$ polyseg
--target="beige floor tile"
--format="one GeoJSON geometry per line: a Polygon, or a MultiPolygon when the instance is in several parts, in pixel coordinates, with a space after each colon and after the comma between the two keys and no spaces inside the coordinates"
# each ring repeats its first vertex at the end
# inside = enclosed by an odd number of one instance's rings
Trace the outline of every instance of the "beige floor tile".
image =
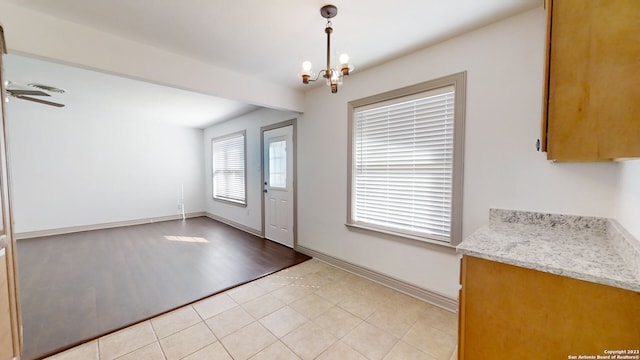
{"type": "Polygon", "coordinates": [[[348,286],[339,282],[330,284],[319,289],[314,292],[317,295],[322,297],[333,304],[336,304],[356,295],[348,286]]]}
{"type": "Polygon", "coordinates": [[[132,352],[117,358],[117,360],[165,360],[165,357],[160,346],[158,342],[153,343],[132,352]]]}
{"type": "Polygon", "coordinates": [[[334,306],[313,320],[319,326],[338,338],[342,338],[363,322],[363,320],[337,306],[334,306]]]}
{"type": "Polygon", "coordinates": [[[110,360],[126,354],[157,341],[156,336],[149,320],[103,337],[98,340],[100,356],[100,360],[110,360]]]}
{"type": "Polygon", "coordinates": [[[433,307],[433,306],[422,301],[408,297],[407,297],[402,301],[392,302],[388,302],[379,307],[379,309],[388,309],[388,310],[396,313],[397,317],[407,322],[411,322],[412,323],[424,316],[429,308],[433,307]]]}
{"type": "Polygon", "coordinates": [[[373,282],[357,275],[352,274],[348,272],[340,281],[341,284],[345,285],[352,290],[357,293],[365,292],[367,288],[371,286],[373,282]]]}
{"type": "Polygon", "coordinates": [[[235,360],[245,360],[261,351],[278,340],[273,335],[258,322],[255,322],[221,339],[222,343],[235,360]]]}
{"type": "Polygon", "coordinates": [[[436,360],[435,358],[402,341],[399,341],[390,352],[383,360],[436,360]]]}
{"type": "Polygon", "coordinates": [[[150,321],[155,331],[158,338],[161,339],[172,334],[196,324],[202,320],[196,311],[190,306],[187,306],[155,318],[150,321]]]}
{"type": "Polygon", "coordinates": [[[270,275],[271,276],[276,276],[285,279],[290,283],[302,279],[302,276],[299,276],[293,272],[291,270],[295,268],[291,268],[283,270],[270,275]]]}
{"type": "Polygon", "coordinates": [[[309,319],[313,319],[325,312],[333,306],[331,302],[317,295],[314,294],[310,294],[298,300],[297,300],[290,304],[292,308],[309,319]]]}
{"type": "Polygon", "coordinates": [[[161,346],[168,360],[173,360],[180,359],[201,349],[208,345],[218,341],[204,322],[202,322],[160,340],[161,346]]]}
{"type": "Polygon", "coordinates": [[[325,278],[332,280],[332,282],[334,282],[342,280],[348,273],[345,271],[333,266],[327,266],[326,268],[319,271],[316,274],[320,275],[325,278]]]}
{"type": "Polygon", "coordinates": [[[457,345],[453,352],[450,358],[450,360],[457,360],[458,358],[458,350],[457,345]]]}
{"type": "Polygon", "coordinates": [[[356,296],[349,297],[339,303],[338,302],[338,306],[364,320],[365,319],[375,312],[378,306],[375,301],[372,300],[367,297],[360,295],[354,295],[356,296]]]}
{"type": "Polygon", "coordinates": [[[236,306],[236,307],[214,316],[206,321],[206,323],[218,339],[220,339],[238,330],[255,321],[255,319],[245,310],[240,306],[236,306]]]}
{"type": "Polygon", "coordinates": [[[286,286],[272,292],[271,294],[287,304],[289,304],[313,292],[313,288],[299,286],[292,284],[286,286]]]}
{"type": "Polygon", "coordinates": [[[283,276],[276,273],[265,277],[255,281],[254,283],[268,292],[274,291],[295,281],[299,278],[292,278],[283,276]]]}
{"type": "Polygon", "coordinates": [[[95,340],[88,343],[83,344],[61,353],[45,359],[46,360],[98,360],[98,342],[99,341],[95,340]]]}
{"type": "Polygon", "coordinates": [[[359,295],[365,296],[373,300],[377,303],[381,304],[390,301],[394,301],[393,299],[399,296],[407,296],[387,287],[371,281],[363,286],[362,285],[358,291],[359,295]]]}
{"type": "Polygon", "coordinates": [[[426,322],[433,327],[443,331],[449,335],[457,337],[458,321],[458,314],[444,310],[434,306],[430,306],[423,315],[426,322]]]}
{"type": "Polygon", "coordinates": [[[406,333],[412,326],[418,318],[418,315],[412,318],[408,319],[398,315],[402,311],[400,308],[382,307],[375,311],[372,315],[367,318],[366,322],[367,322],[385,331],[390,333],[399,339],[406,334],[406,333]]]}
{"type": "Polygon", "coordinates": [[[301,358],[305,360],[315,358],[331,346],[337,341],[337,338],[313,323],[309,322],[293,331],[281,339],[287,346],[291,349],[301,358]]]}
{"type": "Polygon", "coordinates": [[[312,273],[304,276],[300,279],[293,283],[299,286],[307,286],[316,289],[320,288],[320,287],[328,285],[334,282],[333,280],[323,276],[317,273],[312,273]]]}
{"type": "Polygon", "coordinates": [[[419,319],[407,333],[402,340],[439,360],[448,360],[455,348],[457,338],[431,326],[428,322],[423,319],[419,319]]]}
{"type": "Polygon", "coordinates": [[[425,314],[428,309],[433,307],[433,306],[421,300],[412,297],[389,288],[386,288],[376,284],[378,286],[385,289],[383,290],[374,288],[373,293],[370,295],[380,300],[380,308],[386,308],[391,309],[397,313],[402,319],[409,322],[413,322],[425,314]],[[373,295],[374,292],[378,295],[373,295]]]}
{"type": "Polygon", "coordinates": [[[232,358],[225,349],[220,342],[215,342],[192,354],[182,359],[185,360],[233,360],[232,358]]]}
{"type": "Polygon", "coordinates": [[[364,355],[369,359],[374,360],[379,360],[384,358],[384,357],[393,347],[397,343],[398,339],[389,333],[382,330],[370,324],[363,322],[351,332],[342,339],[345,343],[364,355]]]}
{"type": "Polygon", "coordinates": [[[279,272],[280,275],[296,277],[303,277],[309,274],[317,272],[327,268],[329,265],[315,259],[311,259],[295,266],[285,269],[279,272]]]}
{"type": "Polygon", "coordinates": [[[248,302],[242,304],[242,307],[256,319],[259,319],[265,316],[278,310],[286,305],[283,301],[270,294],[266,294],[248,302]]]}
{"type": "Polygon", "coordinates": [[[282,342],[278,341],[268,347],[254,356],[249,359],[251,360],[300,360],[300,358],[294,353],[285,345],[282,342]]]}
{"type": "Polygon", "coordinates": [[[344,360],[367,360],[367,358],[349,346],[342,342],[338,341],[318,357],[317,360],[333,360],[337,359],[344,360]]]}
{"type": "Polygon", "coordinates": [[[238,305],[232,298],[228,296],[226,292],[205,299],[193,304],[193,308],[197,311],[201,318],[206,320],[211,317],[221,313],[234,307],[238,305]]]}
{"type": "Polygon", "coordinates": [[[415,308],[421,311],[424,311],[433,306],[423,301],[381,285],[377,285],[385,290],[373,290],[383,297],[385,302],[391,305],[396,306],[401,306],[406,307],[415,308]]]}
{"type": "Polygon", "coordinates": [[[241,304],[245,303],[261,296],[267,293],[266,290],[252,283],[247,283],[247,284],[237,287],[226,292],[230,297],[238,303],[241,304]]]}
{"type": "Polygon", "coordinates": [[[295,329],[299,327],[309,320],[289,306],[285,306],[279,310],[261,319],[260,323],[272,333],[279,338],[284,336],[295,329]]]}

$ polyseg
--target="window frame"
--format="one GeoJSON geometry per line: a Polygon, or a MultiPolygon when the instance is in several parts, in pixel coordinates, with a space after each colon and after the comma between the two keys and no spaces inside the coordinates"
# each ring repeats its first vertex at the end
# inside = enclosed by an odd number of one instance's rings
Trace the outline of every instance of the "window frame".
{"type": "Polygon", "coordinates": [[[241,207],[247,207],[248,200],[247,197],[247,151],[246,130],[239,131],[211,139],[211,178],[212,182],[211,186],[212,196],[213,200],[241,207]],[[215,190],[215,162],[214,143],[228,139],[242,136],[243,146],[244,186],[244,197],[243,202],[231,200],[231,199],[216,197],[215,190]]]}
{"type": "Polygon", "coordinates": [[[464,155],[464,137],[466,102],[466,71],[464,71],[436,79],[348,102],[348,117],[347,202],[347,220],[345,225],[350,229],[363,230],[377,236],[382,235],[397,240],[404,241],[408,240],[419,245],[426,244],[434,244],[449,247],[456,247],[462,240],[462,215],[464,155]],[[359,108],[387,102],[448,86],[454,86],[454,130],[453,149],[451,215],[451,226],[449,240],[443,242],[441,237],[433,237],[410,234],[378,227],[371,224],[356,223],[353,218],[354,189],[353,189],[355,177],[353,173],[355,151],[354,111],[359,108]]]}

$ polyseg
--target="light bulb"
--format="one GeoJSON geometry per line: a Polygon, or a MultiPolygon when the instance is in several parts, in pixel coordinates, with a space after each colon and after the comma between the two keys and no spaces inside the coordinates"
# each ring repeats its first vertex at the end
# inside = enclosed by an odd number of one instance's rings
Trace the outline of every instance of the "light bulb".
{"type": "Polygon", "coordinates": [[[310,71],[312,67],[312,63],[309,61],[304,61],[302,65],[303,69],[303,71],[308,72],[310,71]]]}
{"type": "Polygon", "coordinates": [[[310,80],[311,76],[311,71],[312,65],[310,61],[304,61],[302,65],[303,66],[303,70],[301,75],[302,77],[303,84],[308,84],[310,80]]]}
{"type": "Polygon", "coordinates": [[[341,64],[340,69],[341,72],[343,76],[348,76],[350,72],[350,68],[348,63],[349,59],[349,56],[345,53],[344,53],[340,55],[339,59],[341,64]]]}

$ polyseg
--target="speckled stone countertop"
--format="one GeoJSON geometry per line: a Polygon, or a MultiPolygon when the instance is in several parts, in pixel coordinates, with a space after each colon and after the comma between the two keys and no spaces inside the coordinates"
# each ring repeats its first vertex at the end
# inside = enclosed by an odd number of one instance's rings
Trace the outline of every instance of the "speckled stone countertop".
{"type": "Polygon", "coordinates": [[[490,223],[480,228],[458,245],[457,251],[463,254],[554,274],[640,292],[640,243],[613,220],[602,218],[549,214],[530,212],[490,209],[490,223]]]}

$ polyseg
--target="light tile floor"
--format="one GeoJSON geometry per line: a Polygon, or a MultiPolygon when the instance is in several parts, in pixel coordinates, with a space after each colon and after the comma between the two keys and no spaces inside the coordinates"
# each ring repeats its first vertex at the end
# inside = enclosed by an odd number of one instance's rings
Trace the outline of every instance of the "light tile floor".
{"type": "Polygon", "coordinates": [[[79,346],[49,358],[49,360],[230,360],[268,360],[309,359],[332,360],[366,359],[373,360],[409,359],[447,360],[456,358],[457,326],[457,315],[314,259],[171,312],[79,346]]]}

